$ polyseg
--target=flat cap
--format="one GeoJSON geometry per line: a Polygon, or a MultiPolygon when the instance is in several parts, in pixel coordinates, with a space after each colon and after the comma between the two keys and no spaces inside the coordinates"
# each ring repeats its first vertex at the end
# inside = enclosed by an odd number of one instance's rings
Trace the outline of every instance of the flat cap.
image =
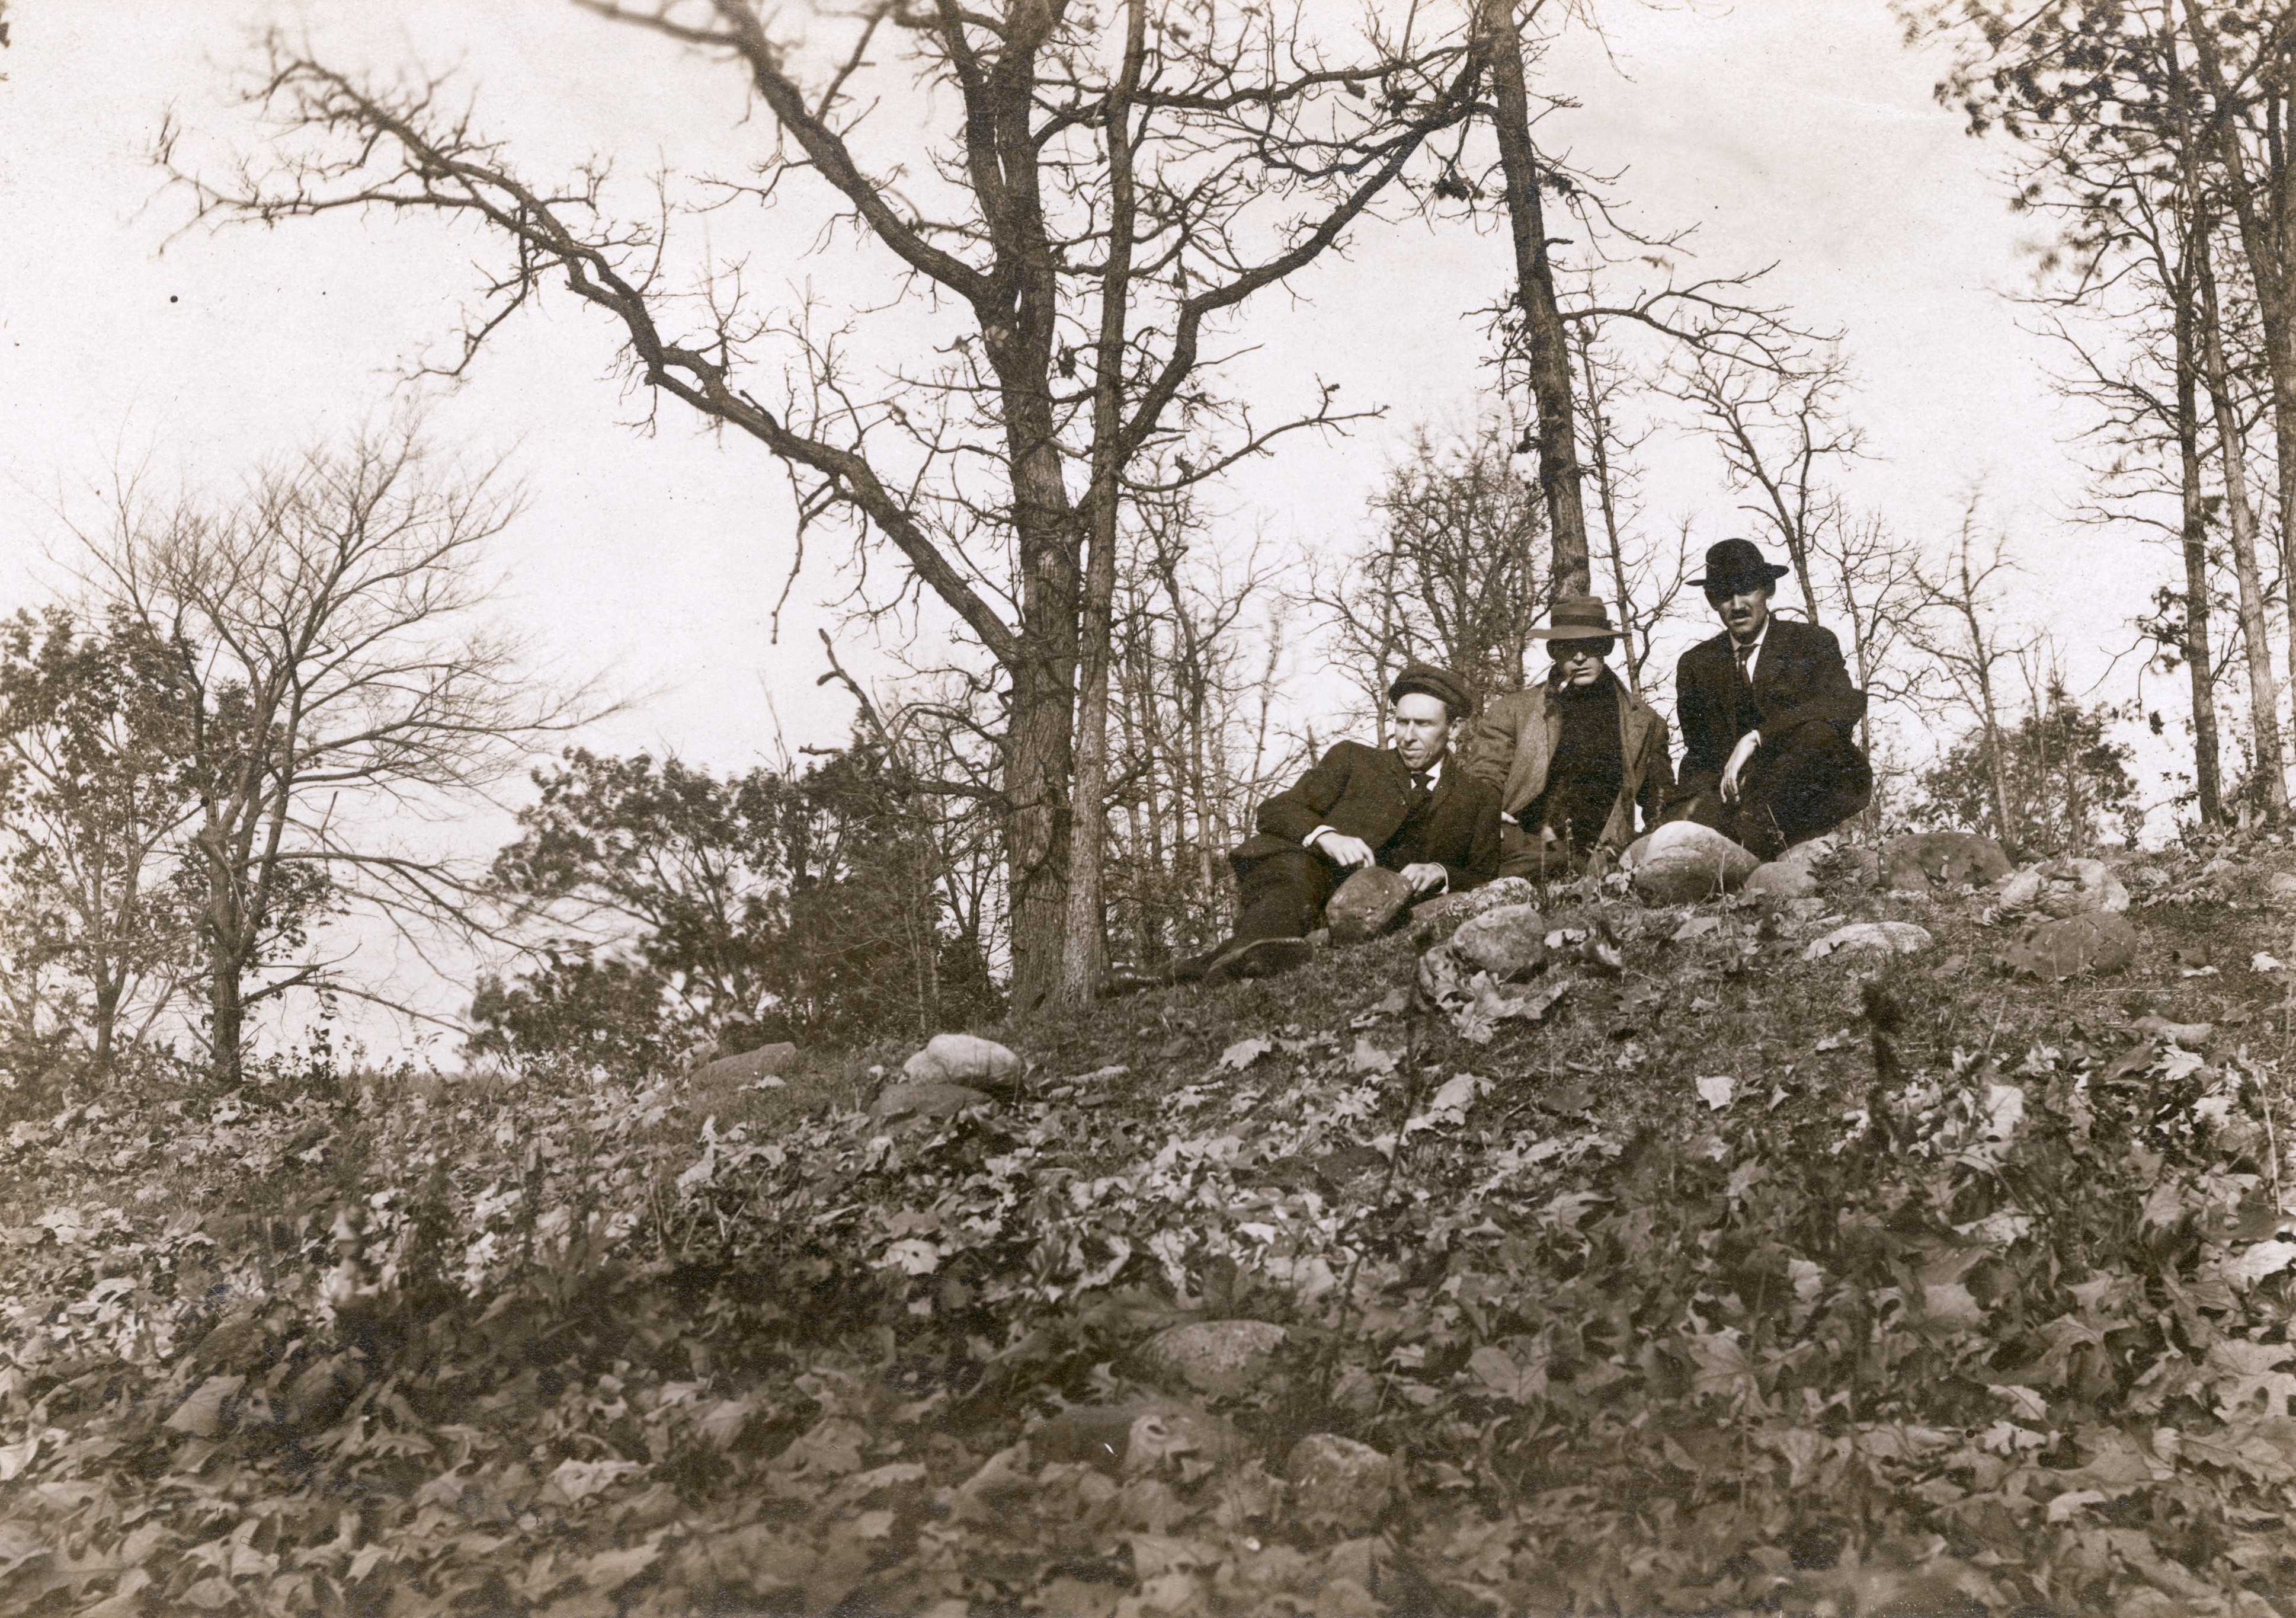
{"type": "Polygon", "coordinates": [[[1414,693],[1431,695],[1443,702],[1453,719],[1465,717],[1473,710],[1472,696],[1465,682],[1450,670],[1423,662],[1413,662],[1405,668],[1391,685],[1388,694],[1391,704],[1414,693]]]}

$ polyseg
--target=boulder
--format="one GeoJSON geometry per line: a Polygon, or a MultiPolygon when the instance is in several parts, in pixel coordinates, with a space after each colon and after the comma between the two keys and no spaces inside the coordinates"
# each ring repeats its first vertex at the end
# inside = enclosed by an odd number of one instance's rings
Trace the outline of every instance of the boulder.
{"type": "Polygon", "coordinates": [[[1487,911],[1505,906],[1536,903],[1541,895],[1538,885],[1523,878],[1505,876],[1465,891],[1441,895],[1413,908],[1411,942],[1420,950],[1449,939],[1464,923],[1487,911]]]}
{"type": "Polygon", "coordinates": [[[2100,973],[2125,967],[2134,960],[2140,942],[2135,929],[2123,915],[2109,911],[2095,911],[2041,923],[2029,929],[1997,959],[2003,971],[2056,981],[2087,973],[2100,973]]]}
{"type": "Polygon", "coordinates": [[[1022,1064],[1015,1054],[998,1043],[958,1032],[934,1035],[924,1048],[909,1058],[903,1067],[904,1077],[914,1085],[1008,1085],[1021,1074],[1022,1064]]]}
{"type": "Polygon", "coordinates": [[[1283,1470],[1292,1484],[1292,1513],[1312,1524],[1328,1523],[1351,1534],[1368,1531],[1384,1515],[1396,1497],[1401,1479],[1399,1468],[1392,1458],[1367,1444],[1337,1434],[1319,1432],[1300,1439],[1290,1450],[1283,1470]]]}
{"type": "Polygon", "coordinates": [[[1160,1332],[1144,1343],[1136,1354],[1138,1367],[1144,1379],[1168,1388],[1186,1388],[1217,1397],[1241,1397],[1250,1392],[1274,1370],[1275,1351],[1289,1335],[1282,1326],[1256,1320],[1232,1319],[1177,1325],[1160,1332]]]}
{"type": "Polygon", "coordinates": [[[1818,892],[1818,883],[1808,865],[1783,858],[1759,866],[1746,879],[1741,891],[1750,896],[1767,897],[1781,900],[1809,897],[1818,892]]]}
{"type": "Polygon", "coordinates": [[[795,1064],[799,1048],[792,1043],[783,1042],[763,1046],[754,1049],[708,1062],[694,1069],[693,1079],[715,1084],[744,1084],[781,1075],[795,1064]]]}
{"type": "Polygon", "coordinates": [[[2057,858],[2033,868],[2013,872],[1996,884],[1995,909],[2002,917],[2035,914],[2058,918],[2099,911],[2125,912],[2130,902],[2128,891],[2109,867],[2098,860],[2084,858],[2057,858]]]}
{"type": "Polygon", "coordinates": [[[1475,916],[1460,927],[1450,940],[1451,950],[1501,981],[1524,975],[1546,959],[1548,926],[1540,911],[1532,905],[1501,906],[1475,916]]]}
{"type": "Polygon", "coordinates": [[[902,1083],[887,1086],[876,1097],[868,1116],[883,1123],[906,1119],[941,1119],[952,1117],[969,1107],[992,1103],[992,1096],[980,1090],[961,1085],[939,1083],[902,1083]]]}
{"type": "Polygon", "coordinates": [[[1795,843],[1778,855],[1772,863],[1796,866],[1813,870],[1834,858],[1842,844],[1839,832],[1829,832],[1795,843]]]}
{"type": "Polygon", "coordinates": [[[1739,887],[1761,863],[1750,851],[1718,832],[1688,822],[1677,822],[1660,826],[1629,846],[1621,856],[1620,866],[1629,875],[1636,891],[1648,901],[1663,904],[1691,901],[1739,887]]]}
{"type": "Polygon", "coordinates": [[[2296,902],[2296,875],[2286,872],[2274,872],[2265,883],[2266,899],[2276,904],[2287,905],[2296,902]]]}
{"type": "Polygon", "coordinates": [[[1408,906],[1414,892],[1411,883],[1398,872],[1374,866],[1356,870],[1343,882],[1324,906],[1324,916],[1332,943],[1353,943],[1365,941],[1383,934],[1408,906]]]}
{"type": "Polygon", "coordinates": [[[2011,874],[2013,868],[1999,845],[1989,838],[1966,833],[1943,832],[1900,835],[1885,844],[1882,857],[1884,885],[1893,891],[1928,893],[1935,884],[1949,887],[1991,883],[2011,874]]]}
{"type": "Polygon", "coordinates": [[[1899,922],[1857,923],[1836,929],[1814,941],[1804,950],[1805,960],[1816,960],[1837,953],[1863,952],[1886,954],[1912,954],[1931,947],[1935,940],[1927,930],[1915,924],[1899,922]]]}
{"type": "Polygon", "coordinates": [[[1836,868],[1840,877],[1856,886],[1873,887],[1882,880],[1882,863],[1879,851],[1870,847],[1849,848],[1841,854],[1836,868]]]}

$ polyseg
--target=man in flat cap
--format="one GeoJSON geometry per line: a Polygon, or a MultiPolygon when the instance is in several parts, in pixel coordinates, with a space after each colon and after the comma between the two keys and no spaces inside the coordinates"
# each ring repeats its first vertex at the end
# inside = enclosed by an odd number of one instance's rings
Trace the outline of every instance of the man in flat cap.
{"type": "Polygon", "coordinates": [[[1769,611],[1776,580],[1790,570],[1767,562],[1753,543],[1731,538],[1709,547],[1705,578],[1695,580],[1723,622],[1724,632],[1685,653],[1677,666],[1677,717],[1685,741],[1685,760],[1675,815],[1718,830],[1765,860],[1862,810],[1870,798],[1873,774],[1852,738],[1866,699],[1851,683],[1835,636],[1824,627],[1779,619],[1769,611]]]}
{"type": "Polygon", "coordinates": [[[1499,861],[1498,801],[1495,790],[1468,775],[1448,753],[1452,730],[1472,709],[1469,689],[1451,671],[1414,662],[1389,688],[1395,744],[1382,750],[1348,741],[1335,743],[1295,785],[1266,800],[1256,813],[1257,833],[1230,854],[1239,883],[1240,914],[1233,936],[1215,950],[1180,964],[1168,974],[1176,981],[1219,981],[1267,975],[1301,965],[1311,953],[1305,936],[1317,924],[1323,907],[1349,874],[1374,864],[1396,871],[1414,885],[1415,898],[1474,887],[1494,876],[1499,861]]]}
{"type": "Polygon", "coordinates": [[[1464,749],[1466,770],[1500,793],[1502,814],[1500,875],[1548,880],[1600,867],[1636,836],[1636,808],[1653,826],[1674,788],[1665,721],[1617,681],[1606,661],[1618,635],[1603,600],[1567,594],[1555,602],[1549,626],[1529,631],[1549,645],[1552,669],[1546,678],[1528,689],[1501,696],[1486,705],[1464,749]]]}

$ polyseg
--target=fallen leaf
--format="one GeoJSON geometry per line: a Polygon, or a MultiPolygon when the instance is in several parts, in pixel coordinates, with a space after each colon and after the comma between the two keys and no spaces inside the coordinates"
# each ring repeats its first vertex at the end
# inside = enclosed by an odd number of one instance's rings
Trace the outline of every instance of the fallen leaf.
{"type": "Polygon", "coordinates": [[[2279,1273],[2296,1261],[2296,1243],[2278,1239],[2255,1243],[2224,1267],[2227,1278],[2244,1288],[2270,1275],[2279,1273]]]}
{"type": "Polygon", "coordinates": [[[2251,971],[2260,973],[2283,970],[2283,963],[2265,952],[2257,952],[2252,958],[2251,971]]]}
{"type": "Polygon", "coordinates": [[[1734,1096],[1735,1080],[1727,1076],[1698,1077],[1695,1080],[1696,1091],[1711,1110],[1719,1110],[1731,1105],[1734,1096]]]}
{"type": "Polygon", "coordinates": [[[1246,1039],[1231,1045],[1222,1054],[1219,1063],[1221,1068],[1232,1071],[1241,1071],[1275,1048],[1274,1041],[1265,1039],[1246,1039]]]}
{"type": "Polygon", "coordinates": [[[1400,1061],[1396,1054],[1372,1044],[1368,1039],[1358,1038],[1354,1050],[1349,1059],[1349,1068],[1353,1072],[1382,1075],[1395,1072],[1400,1061]]]}

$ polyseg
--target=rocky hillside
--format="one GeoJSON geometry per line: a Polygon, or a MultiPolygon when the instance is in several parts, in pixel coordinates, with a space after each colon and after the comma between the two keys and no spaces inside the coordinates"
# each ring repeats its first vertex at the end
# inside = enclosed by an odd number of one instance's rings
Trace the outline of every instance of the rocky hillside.
{"type": "Polygon", "coordinates": [[[1655,902],[1620,883],[1474,901],[1267,982],[1152,992],[895,1071],[906,1048],[627,1090],[570,1073],[488,1081],[282,1070],[235,1096],[83,1107],[9,1132],[0,1309],[0,1607],[11,1613],[718,1614],[2283,1613],[2296,1610],[2296,1346],[2288,1343],[2289,912],[2296,855],[2268,841],[2003,875],[1964,842],[1833,851],[1722,899],[1655,902]]]}

